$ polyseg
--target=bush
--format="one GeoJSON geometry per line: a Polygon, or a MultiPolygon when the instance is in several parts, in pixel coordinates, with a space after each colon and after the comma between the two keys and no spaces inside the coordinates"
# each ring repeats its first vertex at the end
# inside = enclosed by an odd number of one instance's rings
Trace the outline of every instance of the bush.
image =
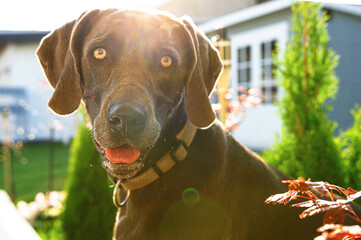
{"type": "Polygon", "coordinates": [[[85,122],[78,127],[75,138],[72,143],[71,147],[68,177],[66,185],[66,190],[68,194],[64,204],[65,208],[64,212],[61,217],[63,231],[64,229],[65,239],[77,240],[81,240],[85,239],[90,240],[103,240],[112,239],[113,227],[115,217],[116,209],[112,202],[112,190],[110,187],[110,182],[104,169],[102,168],[99,154],[96,150],[89,129],[85,127],[85,122]]]}
{"type": "Polygon", "coordinates": [[[361,174],[360,176],[361,168],[361,110],[361,106],[356,105],[355,109],[351,110],[351,114],[352,114],[354,118],[354,125],[345,131],[340,133],[339,139],[342,150],[342,158],[345,162],[347,167],[348,173],[347,184],[355,189],[361,189],[361,174]]]}

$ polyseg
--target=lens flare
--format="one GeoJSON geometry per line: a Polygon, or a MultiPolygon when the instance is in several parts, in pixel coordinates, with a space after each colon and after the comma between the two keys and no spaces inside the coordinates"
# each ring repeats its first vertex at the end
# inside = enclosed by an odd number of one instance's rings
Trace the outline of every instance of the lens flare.
{"type": "Polygon", "coordinates": [[[159,240],[185,240],[183,239],[192,240],[214,239],[221,240],[230,240],[232,236],[232,221],[230,217],[223,207],[222,205],[211,199],[201,195],[197,189],[193,188],[187,188],[182,192],[180,201],[171,204],[163,216],[159,226],[159,240]]]}
{"type": "Polygon", "coordinates": [[[198,191],[194,188],[188,188],[184,190],[182,194],[182,199],[183,203],[187,205],[192,206],[196,204],[200,201],[200,195],[198,191]]]}

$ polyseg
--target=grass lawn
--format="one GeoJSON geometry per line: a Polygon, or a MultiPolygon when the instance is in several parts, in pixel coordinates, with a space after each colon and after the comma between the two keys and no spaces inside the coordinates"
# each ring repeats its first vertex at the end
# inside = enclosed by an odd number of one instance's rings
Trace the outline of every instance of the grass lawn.
{"type": "MultiPolygon", "coordinates": [[[[50,150],[51,142],[42,142],[40,143],[30,143],[26,144],[19,150],[12,151],[12,156],[13,176],[15,189],[16,201],[23,200],[27,202],[33,201],[37,192],[48,192],[49,162],[50,150]]],[[[63,190],[64,185],[67,173],[68,165],[69,146],[62,143],[55,143],[54,150],[55,154],[54,163],[54,190],[63,190]]],[[[0,189],[4,189],[4,175],[3,162],[0,161],[0,189]]],[[[0,154],[1,156],[1,149],[0,154]]]]}

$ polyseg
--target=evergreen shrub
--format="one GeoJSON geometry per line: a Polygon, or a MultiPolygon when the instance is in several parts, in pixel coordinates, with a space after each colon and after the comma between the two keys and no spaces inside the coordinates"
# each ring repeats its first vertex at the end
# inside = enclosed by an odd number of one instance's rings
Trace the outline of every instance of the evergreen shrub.
{"type": "Polygon", "coordinates": [[[65,208],[61,218],[65,239],[72,240],[112,240],[113,228],[115,220],[116,208],[113,204],[112,199],[112,192],[111,183],[108,179],[106,172],[101,165],[101,160],[93,142],[90,130],[86,126],[85,122],[78,127],[76,135],[71,145],[68,176],[65,189],[68,194],[64,204],[65,208]]]}

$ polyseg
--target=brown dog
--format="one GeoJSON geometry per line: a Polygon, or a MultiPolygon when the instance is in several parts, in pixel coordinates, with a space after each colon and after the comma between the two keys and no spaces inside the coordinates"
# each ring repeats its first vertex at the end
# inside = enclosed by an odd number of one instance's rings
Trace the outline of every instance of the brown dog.
{"type": "Polygon", "coordinates": [[[86,12],[80,18],[61,27],[44,38],[37,53],[49,82],[56,89],[48,105],[58,114],[65,115],[75,111],[83,99],[92,123],[95,143],[103,158],[103,165],[118,189],[122,198],[128,198],[121,205],[116,221],[115,239],[138,240],[169,239],[199,240],[292,239],[312,239],[317,233],[315,229],[323,223],[318,219],[299,220],[300,209],[265,205],[264,200],[271,195],[286,191],[286,186],[280,182],[287,177],[263,161],[255,154],[240,144],[216,121],[208,97],[212,91],[222,68],[218,53],[204,35],[186,18],[179,19],[163,13],[146,11],[109,9],[86,12]]]}

